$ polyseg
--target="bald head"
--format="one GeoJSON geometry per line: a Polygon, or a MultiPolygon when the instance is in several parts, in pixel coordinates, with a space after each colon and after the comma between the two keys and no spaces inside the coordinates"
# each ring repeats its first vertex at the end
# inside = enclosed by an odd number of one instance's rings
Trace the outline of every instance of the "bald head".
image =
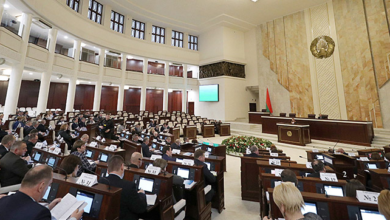
{"type": "Polygon", "coordinates": [[[41,165],[33,168],[28,171],[24,177],[22,181],[20,191],[24,193],[32,198],[36,201],[40,201],[43,197],[48,187],[52,182],[53,175],[52,168],[47,165],[41,165]]]}
{"type": "Polygon", "coordinates": [[[131,164],[134,164],[138,166],[139,168],[141,165],[142,161],[142,157],[141,153],[137,152],[134,152],[131,157],[131,164]]]}

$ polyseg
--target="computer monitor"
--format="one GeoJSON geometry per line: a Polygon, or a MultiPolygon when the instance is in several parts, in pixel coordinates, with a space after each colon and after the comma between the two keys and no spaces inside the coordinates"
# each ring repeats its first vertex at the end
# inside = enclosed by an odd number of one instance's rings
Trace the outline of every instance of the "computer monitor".
{"type": "Polygon", "coordinates": [[[123,133],[122,132],[121,137],[124,137],[126,135],[123,133]]]}
{"type": "Polygon", "coordinates": [[[86,155],[84,155],[88,158],[91,158],[92,157],[92,153],[94,153],[90,150],[86,150],[86,155]]]}
{"type": "Polygon", "coordinates": [[[361,219],[364,220],[374,220],[372,219],[379,220],[386,220],[384,216],[379,213],[379,211],[370,210],[364,209],[360,209],[361,219]]]}
{"type": "Polygon", "coordinates": [[[327,195],[332,196],[336,196],[343,197],[344,195],[342,186],[340,186],[324,185],[324,191],[325,191],[327,195]]]}
{"type": "Polygon", "coordinates": [[[313,213],[317,214],[317,210],[316,203],[305,202],[304,208],[303,206],[301,209],[301,211],[304,216],[307,213],[313,213]]]}
{"type": "Polygon", "coordinates": [[[318,154],[317,156],[316,154],[316,158],[319,160],[323,160],[324,159],[322,154],[318,154]]]}
{"type": "Polygon", "coordinates": [[[145,135],[143,134],[142,133],[141,138],[144,138],[145,135]]]}
{"type": "Polygon", "coordinates": [[[152,193],[153,191],[154,183],[154,179],[152,179],[144,177],[140,177],[139,182],[138,190],[139,189],[141,189],[147,192],[148,192],[152,193]]]}
{"type": "Polygon", "coordinates": [[[160,136],[160,139],[164,139],[163,136],[160,136]]]}
{"type": "Polygon", "coordinates": [[[101,153],[100,157],[100,161],[103,162],[107,162],[108,160],[108,155],[104,153],[101,153]]]}
{"type": "Polygon", "coordinates": [[[203,142],[203,145],[209,145],[209,142],[203,142]]]}
{"type": "Polygon", "coordinates": [[[41,154],[42,155],[40,152],[36,152],[33,159],[35,160],[33,161],[39,162],[41,158],[41,154]]]}
{"type": "Polygon", "coordinates": [[[177,171],[177,175],[183,178],[184,179],[188,179],[189,177],[190,170],[186,168],[184,168],[178,167],[177,171]]]}
{"type": "Polygon", "coordinates": [[[157,145],[154,143],[152,144],[152,148],[154,148],[155,149],[157,145]]]}
{"type": "Polygon", "coordinates": [[[91,208],[93,203],[94,197],[95,195],[91,193],[89,193],[82,191],[78,190],[76,195],[76,199],[79,201],[83,201],[87,203],[87,204],[84,209],[84,212],[89,214],[91,212],[91,208]]]}
{"type": "Polygon", "coordinates": [[[366,165],[368,169],[377,169],[377,165],[375,164],[367,163],[366,165]]]}
{"type": "Polygon", "coordinates": [[[176,157],[176,162],[181,163],[183,162],[183,159],[177,158],[176,157]]]}
{"type": "MultiPolygon", "coordinates": [[[[366,155],[370,160],[372,156],[372,153],[366,153],[366,155]]],[[[377,153],[382,157],[383,157],[382,152],[375,152],[377,153]]]]}
{"type": "Polygon", "coordinates": [[[48,186],[48,187],[42,199],[43,201],[47,201],[51,188],[51,186],[48,186]]]}
{"type": "Polygon", "coordinates": [[[161,145],[160,147],[160,151],[162,151],[164,146],[161,145]]]}
{"type": "Polygon", "coordinates": [[[205,163],[207,166],[210,171],[211,169],[211,164],[209,162],[205,162],[205,163]]]}
{"type": "Polygon", "coordinates": [[[211,153],[212,152],[212,148],[210,146],[209,148],[208,146],[207,151],[211,153]]]}
{"type": "Polygon", "coordinates": [[[47,162],[47,165],[53,168],[55,164],[56,160],[56,158],[52,157],[50,157],[47,162]]]}

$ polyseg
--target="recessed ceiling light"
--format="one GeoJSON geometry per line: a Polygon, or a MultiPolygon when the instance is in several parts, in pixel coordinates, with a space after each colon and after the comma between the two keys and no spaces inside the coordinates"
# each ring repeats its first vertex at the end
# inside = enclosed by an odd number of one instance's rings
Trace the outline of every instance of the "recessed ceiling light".
{"type": "Polygon", "coordinates": [[[9,5],[7,4],[2,5],[5,7],[3,8],[9,8],[9,5]]]}
{"type": "Polygon", "coordinates": [[[253,2],[257,2],[259,0],[250,0],[253,2]]]}
{"type": "Polygon", "coordinates": [[[85,43],[81,43],[81,47],[85,47],[87,45],[85,43]]]}
{"type": "Polygon", "coordinates": [[[88,83],[91,84],[91,82],[88,83]]]}
{"type": "Polygon", "coordinates": [[[31,72],[28,74],[33,75],[33,73],[31,72]]]}
{"type": "Polygon", "coordinates": [[[8,81],[8,78],[9,77],[5,76],[0,75],[0,81],[8,81]]]}
{"type": "Polygon", "coordinates": [[[68,36],[64,36],[65,39],[68,39],[68,36]]]}

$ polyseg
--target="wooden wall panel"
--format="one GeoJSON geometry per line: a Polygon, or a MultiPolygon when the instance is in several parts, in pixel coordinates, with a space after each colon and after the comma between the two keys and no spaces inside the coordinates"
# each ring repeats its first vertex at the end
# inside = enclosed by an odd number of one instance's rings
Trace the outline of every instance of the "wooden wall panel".
{"type": "Polygon", "coordinates": [[[60,109],[65,110],[66,106],[66,102],[68,89],[68,83],[59,83],[51,82],[50,85],[48,100],[47,107],[49,109],[55,109],[59,108],[60,109]]]}
{"type": "Polygon", "coordinates": [[[169,112],[176,111],[181,111],[182,109],[182,91],[173,91],[168,93],[168,110],[169,112]]]}
{"type": "Polygon", "coordinates": [[[147,89],[146,92],[146,103],[145,110],[147,111],[156,113],[163,110],[163,102],[164,90],[154,89],[147,89]]]}
{"type": "Polygon", "coordinates": [[[140,111],[141,93],[141,88],[130,88],[124,91],[124,102],[123,106],[125,111],[130,112],[134,114],[138,114],[140,111]]]}
{"type": "Polygon", "coordinates": [[[8,87],[8,81],[0,81],[0,104],[4,106],[5,105],[5,101],[8,87]]]}
{"type": "Polygon", "coordinates": [[[117,110],[118,94],[118,87],[110,86],[102,86],[101,95],[100,109],[102,110],[103,109],[108,111],[112,111],[117,110]]]}
{"type": "Polygon", "coordinates": [[[37,105],[38,98],[40,85],[40,82],[31,81],[27,81],[23,80],[21,84],[21,89],[19,94],[18,105],[16,106],[21,107],[36,107],[37,105]]]}
{"type": "Polygon", "coordinates": [[[143,60],[131,59],[127,59],[126,68],[127,72],[128,71],[143,72],[143,60]]]}
{"type": "Polygon", "coordinates": [[[147,73],[153,74],[164,75],[164,72],[165,64],[153,62],[148,62],[148,68],[147,73]]]}
{"type": "Polygon", "coordinates": [[[170,65],[169,68],[169,76],[174,76],[183,77],[183,66],[178,66],[170,65]]]}
{"type": "Polygon", "coordinates": [[[76,93],[75,97],[74,108],[78,110],[85,109],[83,110],[89,109],[87,110],[92,110],[93,108],[94,97],[95,85],[77,85],[76,88],[76,93]]]}

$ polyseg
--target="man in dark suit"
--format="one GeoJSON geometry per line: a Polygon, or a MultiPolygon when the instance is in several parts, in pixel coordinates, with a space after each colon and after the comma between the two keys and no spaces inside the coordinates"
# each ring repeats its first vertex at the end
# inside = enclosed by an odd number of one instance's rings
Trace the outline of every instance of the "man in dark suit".
{"type": "Polygon", "coordinates": [[[134,168],[142,168],[142,157],[141,153],[137,152],[133,152],[135,153],[132,153],[130,161],[131,165],[130,163],[129,167],[134,168]]]}
{"type": "Polygon", "coordinates": [[[150,138],[146,137],[145,136],[144,141],[141,145],[142,147],[142,151],[143,157],[151,157],[152,153],[149,151],[153,151],[155,150],[153,149],[150,150],[149,147],[149,139],[150,138]]]}
{"type": "Polygon", "coordinates": [[[7,129],[7,131],[2,129],[0,129],[0,142],[3,138],[3,137],[9,134],[8,131],[7,129]]]}
{"type": "Polygon", "coordinates": [[[15,142],[16,138],[12,135],[8,135],[4,136],[4,137],[1,142],[0,149],[0,159],[4,156],[9,152],[11,147],[15,142]]]}
{"type": "Polygon", "coordinates": [[[176,161],[173,157],[172,159],[172,150],[170,146],[164,146],[162,152],[163,154],[162,159],[166,160],[167,161],[171,161],[175,162],[176,161]]]}
{"type": "Polygon", "coordinates": [[[16,141],[12,146],[9,153],[0,159],[0,175],[1,187],[4,187],[21,183],[23,178],[29,169],[29,168],[25,160],[20,157],[24,156],[27,151],[27,147],[25,143],[21,141],[16,141]]]}
{"type": "Polygon", "coordinates": [[[161,128],[160,127],[160,132],[165,132],[163,131],[168,132],[169,130],[169,128],[165,122],[161,128]]]}
{"type": "Polygon", "coordinates": [[[101,129],[101,134],[104,138],[109,139],[111,139],[114,132],[114,124],[112,120],[111,121],[111,116],[108,114],[107,114],[102,122],[101,126],[98,127],[101,129]]]}
{"type": "MultiPolygon", "coordinates": [[[[1,219],[23,220],[27,219],[32,220],[51,220],[52,216],[50,212],[61,200],[60,198],[57,198],[46,207],[37,203],[41,201],[46,192],[47,188],[51,185],[52,181],[52,168],[46,165],[41,165],[34,168],[27,172],[21,184],[21,188],[14,194],[0,199],[0,207],[1,219]]],[[[81,219],[84,210],[77,210],[73,212],[69,219],[72,220],[81,219]]]]}
{"type": "Polygon", "coordinates": [[[37,128],[37,130],[43,134],[46,133],[47,129],[45,126],[46,122],[46,120],[42,120],[39,124],[37,128]]]}
{"type": "Polygon", "coordinates": [[[250,148],[251,154],[246,154],[243,156],[250,157],[256,157],[260,158],[261,156],[259,155],[259,151],[257,146],[251,146],[250,148]]]}
{"type": "Polygon", "coordinates": [[[142,132],[142,130],[139,123],[138,122],[135,126],[135,128],[133,132],[133,134],[136,134],[140,136],[142,132]]]}
{"type": "Polygon", "coordinates": [[[27,154],[25,155],[31,156],[32,154],[32,150],[37,142],[38,140],[38,135],[30,135],[28,139],[29,140],[25,142],[27,146],[27,154]]]}
{"type": "Polygon", "coordinates": [[[146,212],[147,208],[146,196],[143,190],[137,191],[136,185],[134,182],[123,180],[124,170],[124,160],[120,155],[115,155],[109,159],[108,164],[108,171],[109,175],[106,179],[102,178],[99,179],[99,182],[105,184],[109,184],[118,188],[122,188],[120,204],[120,214],[119,219],[133,220],[137,220],[140,218],[139,215],[146,212]]]}
{"type": "Polygon", "coordinates": [[[308,175],[307,177],[313,177],[320,178],[320,173],[326,173],[326,171],[324,163],[320,160],[314,159],[312,163],[312,167],[315,172],[308,175]]]}
{"type": "Polygon", "coordinates": [[[181,148],[180,144],[181,146],[180,139],[176,139],[176,141],[175,142],[171,144],[171,148],[173,149],[177,149],[180,150],[181,148]]]}
{"type": "Polygon", "coordinates": [[[205,163],[205,151],[204,151],[200,149],[194,153],[194,164],[198,166],[202,166],[204,168],[202,168],[205,179],[205,186],[210,185],[212,186],[212,188],[209,193],[206,194],[205,198],[207,202],[210,202],[214,196],[215,195],[214,184],[216,182],[216,178],[210,171],[205,163]]]}

